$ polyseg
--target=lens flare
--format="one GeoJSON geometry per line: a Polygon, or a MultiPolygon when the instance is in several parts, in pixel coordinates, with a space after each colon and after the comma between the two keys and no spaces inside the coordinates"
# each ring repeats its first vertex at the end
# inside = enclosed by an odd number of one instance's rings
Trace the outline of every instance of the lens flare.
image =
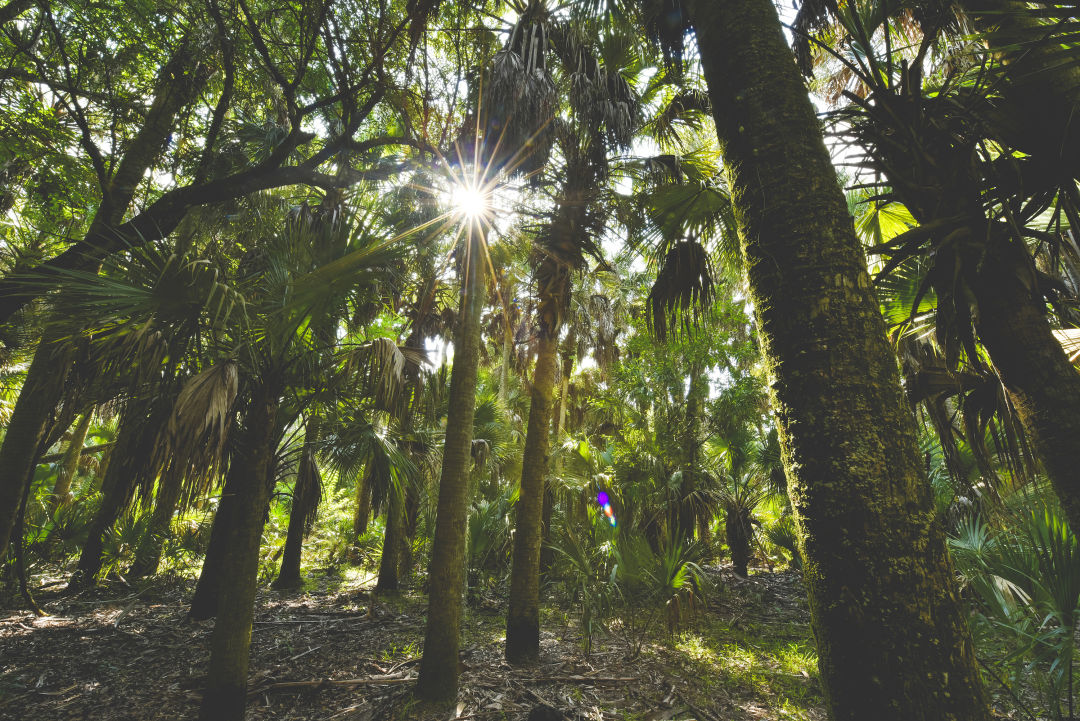
{"type": "Polygon", "coordinates": [[[597,502],[608,521],[611,526],[615,527],[617,523],[615,515],[611,505],[609,495],[603,491],[597,493],[597,502]]]}

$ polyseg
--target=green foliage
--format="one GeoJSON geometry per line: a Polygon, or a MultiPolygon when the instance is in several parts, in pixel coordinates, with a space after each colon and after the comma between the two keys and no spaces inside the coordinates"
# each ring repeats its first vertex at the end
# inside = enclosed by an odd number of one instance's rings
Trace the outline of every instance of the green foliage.
{"type": "Polygon", "coordinates": [[[1034,673],[1036,684],[1044,690],[1042,701],[1046,712],[1054,719],[1072,718],[1074,702],[1074,669],[1078,614],[1080,610],[1080,546],[1057,506],[1024,493],[1028,506],[1007,517],[1001,526],[991,525],[978,516],[969,517],[958,525],[956,533],[950,540],[953,556],[966,584],[977,597],[982,633],[1001,633],[1009,650],[996,662],[1009,670],[1014,681],[1034,673]]]}

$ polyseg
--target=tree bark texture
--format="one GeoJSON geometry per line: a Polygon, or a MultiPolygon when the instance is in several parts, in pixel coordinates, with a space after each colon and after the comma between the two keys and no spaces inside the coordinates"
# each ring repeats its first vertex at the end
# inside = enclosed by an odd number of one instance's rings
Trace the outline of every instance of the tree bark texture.
{"type": "Polygon", "coordinates": [[[228,551],[227,545],[229,531],[242,500],[226,488],[223,493],[213,520],[209,542],[188,614],[188,619],[200,621],[215,617],[217,611],[219,594],[222,582],[224,559],[228,551]]]}
{"type": "Polygon", "coordinates": [[[84,443],[89,430],[94,411],[90,410],[83,415],[73,430],[71,438],[61,460],[56,481],[53,488],[50,505],[54,512],[57,507],[68,504],[71,499],[71,486],[77,471],[84,443]]]}
{"type": "Polygon", "coordinates": [[[455,339],[444,450],[429,576],[430,592],[424,650],[420,665],[417,693],[422,699],[448,704],[456,698],[458,689],[458,652],[467,522],[467,495],[472,458],[471,451],[481,333],[480,318],[486,295],[486,250],[480,229],[473,227],[469,236],[462,278],[462,294],[460,320],[455,339]]]}
{"type": "Polygon", "coordinates": [[[278,401],[276,389],[264,386],[254,397],[245,425],[244,436],[236,446],[241,450],[230,462],[225,491],[240,501],[225,532],[227,551],[221,563],[222,577],[229,582],[221,584],[214,630],[212,635],[206,688],[200,712],[201,721],[242,721],[247,695],[247,674],[261,538],[271,491],[269,475],[274,451],[275,423],[278,401]]]}
{"type": "Polygon", "coordinates": [[[916,443],[913,416],[901,392],[897,366],[871,286],[866,263],[815,116],[771,0],[691,1],[690,6],[729,182],[775,410],[800,543],[824,690],[832,717],[840,721],[988,720],[987,702],[941,528],[934,524],[932,499],[916,443]]]}
{"type": "MultiPolygon", "coordinates": [[[[548,327],[541,321],[531,393],[531,403],[522,461],[522,472],[519,498],[516,507],[516,524],[510,585],[505,656],[508,662],[515,664],[535,663],[539,657],[539,585],[544,493],[548,462],[554,381],[558,359],[558,326],[548,327]]],[[[541,301],[540,317],[545,318],[543,304],[556,301],[545,296],[541,301]]]]}

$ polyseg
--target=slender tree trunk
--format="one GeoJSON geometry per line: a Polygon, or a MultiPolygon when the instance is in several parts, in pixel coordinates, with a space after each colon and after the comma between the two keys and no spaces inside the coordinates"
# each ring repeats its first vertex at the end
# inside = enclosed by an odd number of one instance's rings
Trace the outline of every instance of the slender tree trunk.
{"type": "Polygon", "coordinates": [[[156,573],[159,567],[164,543],[170,533],[173,518],[182,490],[182,476],[171,468],[159,481],[157,494],[154,503],[154,507],[147,535],[142,539],[137,549],[134,562],[127,575],[132,578],[142,578],[156,573]]]}
{"type": "Polygon", "coordinates": [[[691,365],[689,386],[687,391],[685,429],[682,441],[684,458],[682,482],[680,493],[681,497],[678,506],[678,519],[677,534],[679,539],[690,540],[694,538],[697,513],[694,496],[697,487],[698,455],[701,415],[701,400],[707,392],[707,385],[700,365],[696,363],[691,365]]]}
{"type": "Polygon", "coordinates": [[[247,695],[247,676],[250,641],[257,581],[260,543],[271,491],[269,475],[274,451],[275,423],[278,401],[276,389],[271,383],[255,395],[239,447],[242,451],[230,462],[225,491],[240,500],[226,533],[228,551],[221,563],[222,576],[230,581],[221,585],[214,631],[211,638],[207,684],[200,711],[200,721],[239,721],[243,719],[247,695]]]}
{"type": "Polygon", "coordinates": [[[7,428],[0,452],[0,562],[4,561],[20,503],[26,484],[30,483],[40,454],[44,449],[40,448],[52,414],[60,399],[71,360],[69,346],[63,341],[61,331],[55,328],[47,330],[36,350],[7,428]]]}
{"type": "Polygon", "coordinates": [[[356,510],[354,514],[353,533],[354,539],[358,539],[366,533],[371,513],[371,507],[372,493],[371,489],[372,481],[371,477],[372,471],[371,464],[368,464],[362,473],[358,474],[356,500],[356,510]]]}
{"type": "Polygon", "coordinates": [[[420,490],[418,484],[414,482],[409,482],[406,487],[405,510],[405,530],[401,555],[399,577],[407,581],[412,577],[414,560],[413,545],[416,537],[420,507],[420,490]]]}
{"type": "Polygon", "coordinates": [[[71,499],[71,486],[76,473],[81,456],[82,449],[92,421],[93,411],[89,410],[83,415],[74,429],[70,440],[60,464],[56,481],[53,488],[50,505],[53,512],[57,507],[68,504],[71,499]]]}
{"type": "Polygon", "coordinates": [[[777,418],[791,499],[799,534],[823,687],[832,717],[838,721],[989,720],[988,707],[942,529],[934,524],[932,499],[916,443],[913,416],[901,392],[895,356],[887,341],[862,252],[811,104],[785,40],[772,0],[689,1],[689,12],[694,23],[728,177],[777,418]]]}
{"type": "Polygon", "coordinates": [[[552,399],[558,353],[559,323],[546,321],[559,316],[544,306],[559,303],[551,294],[541,297],[539,313],[541,320],[536,361],[533,378],[531,404],[523,454],[520,492],[517,507],[512,568],[511,572],[505,656],[508,662],[515,664],[533,663],[539,659],[539,592],[541,531],[550,438],[552,399]]]}
{"type": "Polygon", "coordinates": [[[68,588],[74,590],[92,586],[96,581],[102,566],[105,536],[120,517],[131,497],[133,489],[129,477],[118,464],[113,464],[113,471],[106,476],[102,489],[102,500],[89,527],[87,539],[83,547],[77,567],[69,582],[68,588]]]}
{"type": "Polygon", "coordinates": [[[301,575],[301,562],[303,539],[310,530],[317,507],[321,499],[321,481],[315,455],[321,431],[320,419],[314,415],[309,418],[304,442],[303,455],[294,486],[288,529],[279,574],[273,585],[278,589],[292,589],[300,587],[303,583],[301,575]]]}
{"type": "Polygon", "coordinates": [[[378,578],[375,590],[379,592],[386,592],[397,591],[399,587],[399,580],[398,575],[400,566],[401,550],[404,537],[404,502],[402,490],[392,483],[388,493],[384,538],[378,578]]]}
{"type": "Polygon", "coordinates": [[[471,451],[480,342],[480,316],[486,293],[486,249],[480,228],[474,227],[470,230],[462,279],[462,294],[460,320],[454,343],[455,352],[451,378],[444,452],[429,577],[430,585],[429,606],[423,655],[421,660],[417,694],[425,700],[448,703],[456,699],[458,688],[458,669],[459,633],[464,575],[467,511],[467,495],[471,463],[471,451]]]}

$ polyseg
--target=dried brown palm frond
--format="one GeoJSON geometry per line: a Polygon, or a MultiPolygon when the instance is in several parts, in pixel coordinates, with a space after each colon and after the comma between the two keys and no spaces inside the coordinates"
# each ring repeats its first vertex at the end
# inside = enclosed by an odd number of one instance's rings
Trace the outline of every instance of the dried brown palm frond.
{"type": "Polygon", "coordinates": [[[227,360],[214,365],[189,378],[178,395],[167,424],[157,445],[157,461],[164,479],[170,476],[183,479],[184,486],[183,499],[184,506],[203,495],[219,476],[235,415],[234,407],[239,385],[237,363],[227,360]]]}

